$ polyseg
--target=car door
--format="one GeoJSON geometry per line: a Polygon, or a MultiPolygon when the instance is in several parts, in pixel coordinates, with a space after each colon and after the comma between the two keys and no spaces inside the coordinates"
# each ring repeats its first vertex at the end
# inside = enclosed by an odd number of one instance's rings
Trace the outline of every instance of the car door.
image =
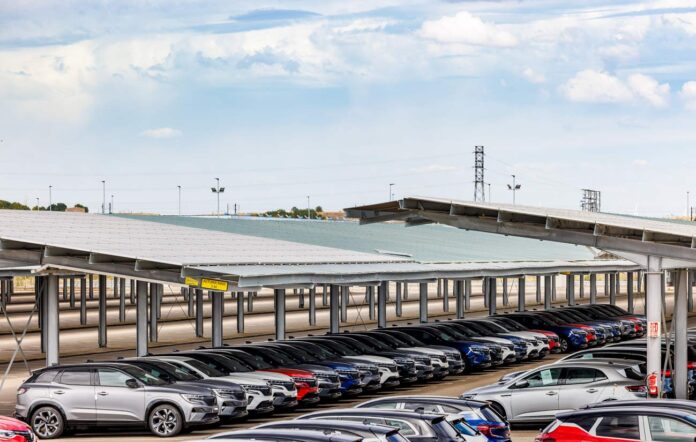
{"type": "Polygon", "coordinates": [[[643,421],[646,428],[646,432],[650,432],[650,441],[659,442],[691,442],[696,440],[696,426],[678,419],[666,416],[645,416],[643,421]]]}
{"type": "Polygon", "coordinates": [[[97,421],[101,423],[114,422],[143,422],[145,419],[145,388],[139,383],[139,388],[131,388],[125,383],[129,380],[133,379],[133,377],[124,372],[115,369],[101,368],[97,370],[96,383],[96,399],[97,421]]]}
{"type": "Polygon", "coordinates": [[[608,380],[606,376],[601,370],[588,367],[569,367],[564,370],[562,380],[559,387],[559,410],[573,410],[597,402],[601,399],[604,387],[601,382],[608,380]]]}
{"type": "Polygon", "coordinates": [[[562,368],[546,368],[535,371],[520,379],[503,396],[508,395],[510,402],[510,406],[512,413],[511,420],[523,419],[541,419],[553,417],[558,409],[559,384],[562,368]],[[520,385],[523,380],[525,385],[520,385]]]}
{"type": "Polygon", "coordinates": [[[93,371],[89,368],[76,368],[72,369],[65,369],[54,381],[50,394],[51,398],[58,402],[62,407],[68,421],[96,421],[95,394],[95,389],[93,379],[93,371]]]}

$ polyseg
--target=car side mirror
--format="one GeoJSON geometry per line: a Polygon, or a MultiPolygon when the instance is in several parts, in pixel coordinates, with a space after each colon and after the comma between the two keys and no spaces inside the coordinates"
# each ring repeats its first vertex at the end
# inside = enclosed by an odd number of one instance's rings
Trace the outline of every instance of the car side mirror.
{"type": "Polygon", "coordinates": [[[128,379],[125,383],[128,388],[134,389],[139,388],[140,385],[139,384],[136,380],[131,378],[132,379],[128,379]]]}
{"type": "Polygon", "coordinates": [[[514,388],[517,389],[527,388],[529,386],[529,382],[526,380],[519,380],[521,381],[517,381],[514,385],[514,388]]]}

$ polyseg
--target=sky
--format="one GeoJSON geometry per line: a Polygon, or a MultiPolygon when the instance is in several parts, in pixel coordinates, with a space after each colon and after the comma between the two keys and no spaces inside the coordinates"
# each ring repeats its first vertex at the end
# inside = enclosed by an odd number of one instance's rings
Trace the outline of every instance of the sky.
{"type": "Polygon", "coordinates": [[[248,212],[308,205],[334,209],[388,200],[391,182],[395,199],[411,195],[472,200],[474,145],[486,146],[486,176],[493,202],[512,203],[511,174],[522,186],[516,197],[518,204],[578,209],[582,188],[602,190],[603,211],[651,216],[685,215],[689,191],[696,206],[696,6],[693,1],[567,0],[467,1],[369,0],[333,1],[55,0],[0,3],[0,199],[46,205],[51,187],[53,202],[82,203],[99,212],[102,202],[102,179],[116,212],[178,213],[178,185],[183,214],[204,214],[216,211],[215,178],[225,187],[220,203],[248,212]]]}

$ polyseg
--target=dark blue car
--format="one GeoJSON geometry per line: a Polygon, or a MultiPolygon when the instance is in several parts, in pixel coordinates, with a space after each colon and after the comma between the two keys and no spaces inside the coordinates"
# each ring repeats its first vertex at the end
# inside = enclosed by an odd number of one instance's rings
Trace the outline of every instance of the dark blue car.
{"type": "Polygon", "coordinates": [[[492,364],[491,355],[491,351],[488,344],[474,341],[467,341],[455,340],[443,332],[439,332],[425,327],[399,327],[398,330],[408,334],[428,345],[448,346],[457,349],[461,354],[466,363],[467,370],[489,368],[492,364]]]}
{"type": "Polygon", "coordinates": [[[572,350],[585,349],[588,345],[587,333],[582,328],[578,327],[559,324],[558,322],[539,314],[530,312],[524,312],[522,313],[506,314],[505,317],[513,320],[531,329],[538,329],[551,331],[559,335],[560,341],[561,351],[565,352],[572,350]]]}
{"type": "Polygon", "coordinates": [[[448,414],[456,414],[465,420],[468,425],[476,429],[491,442],[511,442],[509,423],[493,410],[487,402],[481,401],[442,396],[390,396],[369,401],[355,406],[359,408],[386,408],[398,410],[417,410],[425,413],[448,414]]]}

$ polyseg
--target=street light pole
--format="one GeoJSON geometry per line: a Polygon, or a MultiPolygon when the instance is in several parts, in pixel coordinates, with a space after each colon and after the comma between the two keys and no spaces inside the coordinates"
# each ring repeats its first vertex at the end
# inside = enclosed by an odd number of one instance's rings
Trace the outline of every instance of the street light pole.
{"type": "Polygon", "coordinates": [[[389,201],[392,201],[393,197],[393,194],[392,189],[395,184],[396,183],[390,183],[389,186],[389,201]]]}
{"type": "Polygon", "coordinates": [[[516,183],[516,175],[512,175],[513,180],[513,184],[511,185],[509,184],[507,185],[508,189],[512,191],[513,195],[513,205],[517,204],[516,203],[516,191],[521,189],[521,185],[517,184],[516,183]]]}
{"type": "Polygon", "coordinates": [[[102,183],[103,191],[102,213],[103,214],[105,214],[106,208],[106,199],[105,184],[105,180],[102,180],[101,183],[102,183]]]}
{"type": "Polygon", "coordinates": [[[49,211],[52,211],[52,185],[49,185],[49,211]]]}
{"type": "Polygon", "coordinates": [[[178,216],[181,216],[181,189],[182,189],[181,185],[179,185],[177,186],[178,190],[178,216]]]}
{"type": "Polygon", "coordinates": [[[109,209],[109,214],[112,214],[114,211],[114,196],[115,195],[111,194],[111,199],[109,209]]]}
{"type": "Polygon", "coordinates": [[[491,184],[489,183],[487,184],[488,188],[488,201],[491,202],[493,202],[492,201],[491,184]]]}
{"type": "Polygon", "coordinates": [[[36,210],[39,211],[40,209],[40,204],[39,200],[40,201],[39,197],[36,197],[36,210]]]}
{"type": "Polygon", "coordinates": [[[225,188],[224,187],[220,187],[220,178],[215,178],[216,182],[216,187],[211,188],[212,192],[217,194],[217,217],[221,216],[220,215],[220,194],[224,192],[225,188]]]}
{"type": "Polygon", "coordinates": [[[311,219],[310,199],[310,197],[308,194],[307,199],[308,217],[308,219],[311,219]]]}

